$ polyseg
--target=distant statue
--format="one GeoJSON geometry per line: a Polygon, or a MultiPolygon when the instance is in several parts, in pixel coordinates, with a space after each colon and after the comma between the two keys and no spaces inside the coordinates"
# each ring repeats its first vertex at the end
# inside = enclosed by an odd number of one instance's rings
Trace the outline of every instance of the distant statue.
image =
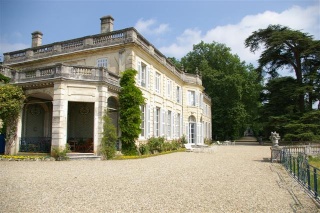
{"type": "Polygon", "coordinates": [[[276,133],[276,130],[275,132],[271,132],[271,136],[269,138],[272,142],[274,147],[275,146],[279,146],[278,143],[278,139],[279,141],[280,137],[278,133],[276,133]]]}
{"type": "Polygon", "coordinates": [[[246,127],[248,128],[244,131],[244,135],[245,137],[248,136],[253,136],[253,132],[251,128],[250,127],[246,127]]]}

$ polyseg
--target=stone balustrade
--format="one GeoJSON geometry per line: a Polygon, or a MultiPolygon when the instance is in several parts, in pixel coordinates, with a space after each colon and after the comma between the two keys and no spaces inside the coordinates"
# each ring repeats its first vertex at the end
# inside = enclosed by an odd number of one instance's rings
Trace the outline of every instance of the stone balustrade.
{"type": "Polygon", "coordinates": [[[134,41],[132,40],[133,34],[138,34],[134,28],[128,28],[123,30],[115,31],[109,33],[101,34],[74,39],[50,44],[32,48],[6,53],[4,53],[4,63],[8,65],[25,61],[29,60],[38,59],[50,56],[54,56],[57,55],[76,51],[83,50],[96,47],[113,45],[117,44],[121,44],[134,41]]]}
{"type": "MultiPolygon", "coordinates": [[[[169,60],[140,34],[138,32],[135,28],[126,28],[126,29],[100,34],[54,43],[26,49],[7,53],[4,54],[4,64],[9,66],[12,64],[44,58],[52,56],[56,56],[67,53],[100,47],[121,44],[132,43],[132,42],[137,44],[155,58],[158,62],[162,64],[172,73],[187,83],[198,85],[202,85],[202,81],[200,76],[183,72],[175,67],[170,60],[169,60]]],[[[29,81],[35,78],[47,78],[50,76],[57,76],[59,73],[56,67],[42,70],[17,72],[15,79],[15,81],[29,81]]],[[[67,75],[76,75],[80,78],[96,78],[100,77],[95,70],[96,68],[90,69],[92,70],[76,68],[73,65],[73,72],[69,72],[61,73],[62,76],[67,75]],[[89,75],[88,73],[94,73],[89,75]]],[[[65,69],[72,69],[65,66],[61,66],[65,69]]],[[[114,80],[115,85],[119,83],[114,80]]]]}
{"type": "Polygon", "coordinates": [[[119,80],[120,77],[114,74],[109,72],[103,68],[92,67],[86,66],[69,66],[61,64],[57,64],[53,66],[43,67],[38,69],[24,70],[17,72],[1,65],[0,69],[0,73],[8,77],[10,77],[12,82],[17,84],[21,83],[25,83],[42,81],[49,80],[57,78],[61,78],[78,80],[93,81],[104,81],[116,87],[120,87],[119,80]]]}
{"type": "Polygon", "coordinates": [[[192,74],[186,73],[185,72],[182,76],[182,78],[185,82],[198,85],[202,85],[202,81],[200,77],[200,76],[192,74]]]}

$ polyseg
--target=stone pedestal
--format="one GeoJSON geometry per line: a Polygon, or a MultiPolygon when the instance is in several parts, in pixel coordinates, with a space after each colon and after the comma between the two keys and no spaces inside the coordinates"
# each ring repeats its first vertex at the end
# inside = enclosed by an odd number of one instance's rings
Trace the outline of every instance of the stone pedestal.
{"type": "Polygon", "coordinates": [[[280,163],[281,161],[281,152],[282,148],[278,146],[274,146],[270,148],[271,152],[271,162],[276,162],[280,163]]]}

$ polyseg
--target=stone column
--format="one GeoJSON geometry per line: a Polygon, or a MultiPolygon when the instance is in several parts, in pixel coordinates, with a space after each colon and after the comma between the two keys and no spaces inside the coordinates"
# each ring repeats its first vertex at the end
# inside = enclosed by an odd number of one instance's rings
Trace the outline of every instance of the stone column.
{"type": "Polygon", "coordinates": [[[100,154],[99,151],[100,144],[103,136],[103,125],[104,123],[103,118],[104,112],[107,108],[107,104],[108,88],[105,86],[101,86],[103,85],[99,86],[98,87],[98,92],[99,98],[98,96],[98,101],[95,102],[94,111],[94,152],[98,155],[100,154]]]}
{"type": "Polygon", "coordinates": [[[66,97],[67,93],[67,86],[62,82],[56,82],[54,86],[53,110],[52,123],[52,148],[59,148],[57,147],[63,148],[65,147],[67,140],[67,123],[68,105],[68,101],[66,97]]]}

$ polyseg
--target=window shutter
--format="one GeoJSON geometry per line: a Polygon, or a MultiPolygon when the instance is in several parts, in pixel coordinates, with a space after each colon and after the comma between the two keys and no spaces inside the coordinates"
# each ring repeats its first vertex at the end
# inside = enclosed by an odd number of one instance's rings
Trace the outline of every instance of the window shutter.
{"type": "Polygon", "coordinates": [[[146,104],[146,114],[145,118],[146,128],[145,133],[146,131],[145,136],[147,138],[151,137],[150,136],[150,105],[148,104],[146,104]]]}
{"type": "Polygon", "coordinates": [[[158,136],[163,136],[163,110],[161,107],[160,112],[160,116],[159,114],[160,118],[159,126],[160,130],[160,135],[158,136]]]}
{"type": "Polygon", "coordinates": [[[154,107],[153,110],[153,115],[154,113],[153,118],[153,134],[155,138],[157,136],[156,131],[156,119],[157,121],[156,114],[156,107],[154,107]]]}
{"type": "Polygon", "coordinates": [[[146,82],[146,88],[149,89],[149,83],[150,73],[150,69],[148,65],[146,68],[146,80],[145,78],[146,82]]]}
{"type": "Polygon", "coordinates": [[[138,71],[138,85],[141,85],[141,77],[142,79],[141,72],[141,61],[138,61],[138,69],[137,67],[138,71]]]}
{"type": "Polygon", "coordinates": [[[174,132],[175,126],[174,127],[175,124],[174,119],[175,121],[174,117],[175,119],[175,114],[173,111],[171,114],[171,138],[175,138],[175,136],[174,132]]]}
{"type": "Polygon", "coordinates": [[[166,129],[167,129],[166,126],[166,111],[164,108],[162,111],[162,125],[161,123],[162,127],[162,132],[161,136],[166,137],[167,134],[166,129]]]}
{"type": "Polygon", "coordinates": [[[199,106],[199,94],[197,90],[195,93],[195,106],[199,106]]]}
{"type": "Polygon", "coordinates": [[[202,144],[201,141],[201,123],[197,123],[196,134],[196,143],[198,144],[202,144]]]}
{"type": "Polygon", "coordinates": [[[189,143],[190,143],[189,138],[189,130],[188,125],[189,127],[188,122],[185,126],[186,133],[185,131],[186,135],[186,139],[188,142],[189,143]]]}
{"type": "Polygon", "coordinates": [[[182,137],[183,133],[183,124],[182,126],[183,122],[182,118],[183,120],[182,116],[183,117],[181,113],[180,115],[180,119],[179,128],[180,128],[179,132],[180,134],[178,136],[179,138],[182,137]]]}

